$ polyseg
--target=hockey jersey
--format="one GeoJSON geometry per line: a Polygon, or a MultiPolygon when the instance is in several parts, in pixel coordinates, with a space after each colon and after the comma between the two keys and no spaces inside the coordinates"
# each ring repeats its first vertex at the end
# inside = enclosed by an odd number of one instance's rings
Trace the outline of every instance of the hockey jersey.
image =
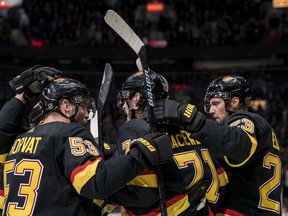
{"type": "Polygon", "coordinates": [[[275,134],[273,130],[264,118],[257,114],[249,112],[242,111],[234,113],[227,118],[225,124],[219,124],[208,119],[205,125],[199,133],[205,140],[205,142],[215,150],[221,157],[218,161],[222,161],[222,165],[227,167],[227,170],[230,174],[229,183],[227,188],[225,201],[222,203],[222,207],[219,211],[219,215],[265,215],[270,216],[277,215],[281,215],[282,163],[281,162],[280,147],[275,134]]]}
{"type": "MultiPolygon", "coordinates": [[[[162,168],[166,198],[166,203],[168,215],[179,215],[187,210],[190,206],[187,194],[190,189],[198,182],[202,180],[209,180],[209,187],[207,191],[206,196],[210,209],[209,215],[214,215],[218,204],[221,200],[224,187],[227,183],[227,175],[223,168],[219,165],[210,149],[204,146],[201,140],[181,128],[167,125],[163,126],[161,130],[170,136],[174,153],[173,158],[169,163],[161,166],[162,168]]],[[[120,190],[111,197],[111,200],[125,207],[126,211],[124,215],[160,215],[159,200],[159,195],[156,175],[155,171],[143,172],[127,184],[126,187],[120,190]]],[[[150,129],[149,124],[142,119],[134,119],[127,122],[120,128],[117,140],[118,153],[123,155],[129,153],[130,144],[133,139],[144,136],[150,129]]]]}
{"type": "Polygon", "coordinates": [[[100,154],[95,146],[94,139],[89,131],[84,127],[76,123],[51,122],[31,129],[25,133],[17,136],[5,162],[4,167],[4,194],[5,196],[4,215],[56,215],[100,215],[100,209],[95,207],[93,203],[93,199],[104,199],[123,186],[143,170],[142,166],[130,155],[120,156],[111,160],[103,161],[100,154]]]}

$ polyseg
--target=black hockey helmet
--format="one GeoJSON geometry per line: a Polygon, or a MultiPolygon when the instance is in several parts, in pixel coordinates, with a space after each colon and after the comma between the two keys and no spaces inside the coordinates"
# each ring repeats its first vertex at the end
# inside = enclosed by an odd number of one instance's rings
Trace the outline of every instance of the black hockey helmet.
{"type": "Polygon", "coordinates": [[[209,114],[210,106],[210,102],[209,102],[211,98],[222,98],[226,104],[235,96],[239,97],[240,101],[245,105],[250,105],[251,95],[250,89],[246,81],[243,77],[236,75],[228,75],[230,76],[226,76],[215,79],[211,82],[206,91],[206,94],[204,100],[204,111],[209,114]]]}
{"type": "MultiPolygon", "coordinates": [[[[142,94],[143,102],[145,102],[147,92],[145,84],[145,79],[146,79],[143,72],[136,72],[127,78],[125,82],[123,84],[121,89],[118,93],[117,100],[117,106],[122,109],[124,103],[131,99],[134,96],[136,92],[140,92],[142,94]]],[[[151,88],[154,100],[158,100],[168,98],[169,85],[165,77],[159,74],[158,74],[151,70],[149,70],[149,75],[151,79],[151,88]]]]}
{"type": "MultiPolygon", "coordinates": [[[[96,105],[94,99],[90,95],[89,91],[83,84],[76,80],[72,79],[58,79],[53,82],[46,87],[43,91],[40,97],[40,101],[39,101],[38,105],[33,108],[30,114],[30,124],[38,124],[44,117],[48,112],[54,111],[58,112],[65,117],[67,117],[60,111],[59,106],[59,99],[65,98],[75,105],[78,110],[78,105],[84,103],[90,116],[94,116],[96,109],[96,105]]],[[[75,115],[78,112],[76,111],[75,115]]]]}

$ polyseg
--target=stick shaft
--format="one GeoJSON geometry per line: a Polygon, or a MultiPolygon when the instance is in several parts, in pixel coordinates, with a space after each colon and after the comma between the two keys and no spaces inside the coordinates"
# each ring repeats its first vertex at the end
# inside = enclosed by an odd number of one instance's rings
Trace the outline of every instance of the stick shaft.
{"type": "MultiPolygon", "coordinates": [[[[116,12],[112,10],[108,10],[104,18],[105,22],[129,45],[133,50],[136,54],[140,60],[142,68],[145,78],[145,84],[147,92],[147,103],[148,115],[151,132],[157,132],[156,122],[154,116],[154,108],[153,110],[154,105],[151,82],[151,78],[149,74],[149,70],[146,52],[145,46],[142,41],[131,28],[116,12]]],[[[157,176],[157,180],[159,192],[160,206],[162,216],[167,216],[166,200],[165,193],[163,176],[162,171],[160,166],[156,167],[157,176]]],[[[141,67],[137,64],[138,68],[141,67]]]]}

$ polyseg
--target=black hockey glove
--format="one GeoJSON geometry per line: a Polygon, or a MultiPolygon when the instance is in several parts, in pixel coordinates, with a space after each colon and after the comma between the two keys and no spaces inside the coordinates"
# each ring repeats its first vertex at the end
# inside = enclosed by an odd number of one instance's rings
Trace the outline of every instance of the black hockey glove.
{"type": "Polygon", "coordinates": [[[193,186],[188,193],[189,201],[190,205],[183,216],[200,216],[209,215],[208,207],[206,203],[206,199],[205,197],[208,187],[209,189],[210,183],[208,180],[201,180],[193,186]]]}
{"type": "Polygon", "coordinates": [[[199,131],[204,124],[205,122],[205,118],[203,114],[201,112],[197,111],[197,107],[195,105],[189,104],[182,104],[174,100],[165,99],[165,100],[156,101],[154,104],[154,115],[158,124],[170,124],[180,126],[184,126],[187,130],[191,132],[195,132],[199,131]]]}
{"type": "Polygon", "coordinates": [[[148,170],[152,169],[154,165],[161,164],[163,164],[167,162],[172,158],[173,154],[173,152],[170,139],[169,139],[168,135],[163,134],[151,133],[153,134],[148,134],[143,137],[145,138],[139,138],[132,141],[130,148],[130,154],[137,160],[141,163],[144,168],[148,170]]]}
{"type": "Polygon", "coordinates": [[[30,68],[29,68],[16,77],[13,78],[9,83],[9,84],[15,93],[20,93],[24,92],[24,96],[26,100],[28,100],[33,96],[40,93],[48,83],[60,77],[62,73],[62,72],[52,67],[43,66],[39,65],[36,65],[30,68]]]}

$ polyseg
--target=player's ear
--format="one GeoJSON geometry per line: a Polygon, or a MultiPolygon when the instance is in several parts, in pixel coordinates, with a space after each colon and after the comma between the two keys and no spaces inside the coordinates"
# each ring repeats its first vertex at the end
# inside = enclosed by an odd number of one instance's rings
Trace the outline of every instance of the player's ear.
{"type": "Polygon", "coordinates": [[[61,112],[68,116],[70,116],[70,115],[72,112],[73,107],[70,101],[69,100],[64,98],[65,99],[61,99],[59,102],[59,107],[61,112]]]}
{"type": "Polygon", "coordinates": [[[141,100],[142,94],[140,92],[136,92],[134,96],[133,97],[136,103],[137,103],[141,100]]]}
{"type": "Polygon", "coordinates": [[[233,97],[230,102],[232,110],[234,111],[239,108],[240,104],[240,99],[237,97],[233,97]]]}

